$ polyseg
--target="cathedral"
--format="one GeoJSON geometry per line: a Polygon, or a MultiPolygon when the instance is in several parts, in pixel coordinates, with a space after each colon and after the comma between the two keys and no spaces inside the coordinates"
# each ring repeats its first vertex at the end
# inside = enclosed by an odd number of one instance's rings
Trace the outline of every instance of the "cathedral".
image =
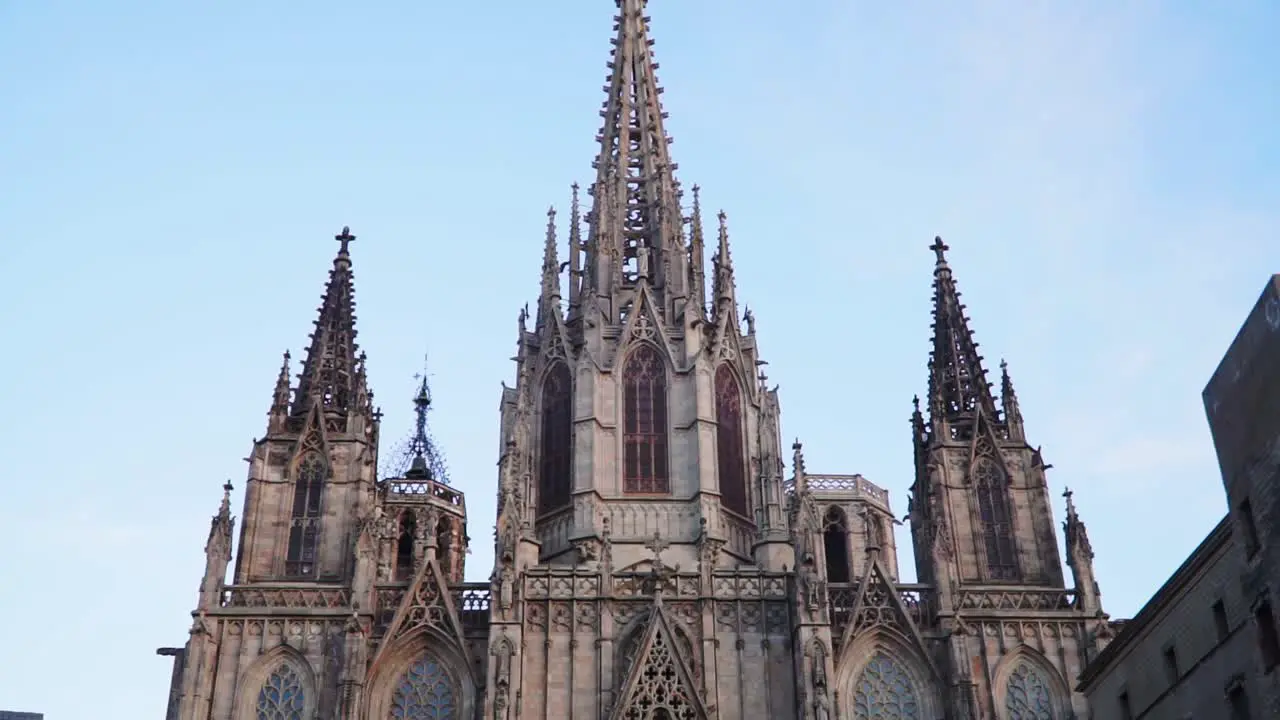
{"type": "Polygon", "coordinates": [[[1065,545],[1072,586],[1066,585],[1043,455],[1029,440],[1006,366],[997,384],[986,376],[941,238],[933,243],[933,340],[926,395],[911,415],[915,471],[907,513],[918,582],[901,582],[888,492],[858,474],[826,474],[806,467],[800,442],[782,444],[779,395],[758,371],[764,357],[751,314],[739,305],[725,214],[706,231],[696,185],[687,204],[670,154],[644,0],[619,0],[595,174],[581,209],[576,185],[566,230],[548,218],[537,308],[520,313],[515,383],[501,392],[494,564],[487,583],[463,580],[470,535],[464,494],[450,484],[425,428],[430,398],[425,380],[417,399],[418,425],[404,470],[379,477],[380,421],[356,339],[351,232],[343,228],[308,350],[295,383],[287,353],[275,385],[265,435],[253,443],[236,550],[229,484],[209,533],[199,599],[186,647],[159,651],[174,658],[168,720],[744,720],[763,717],[814,720],[1084,720],[1089,710],[1074,680],[1116,631],[1102,608],[1087,533],[1066,492],[1065,545]]]}

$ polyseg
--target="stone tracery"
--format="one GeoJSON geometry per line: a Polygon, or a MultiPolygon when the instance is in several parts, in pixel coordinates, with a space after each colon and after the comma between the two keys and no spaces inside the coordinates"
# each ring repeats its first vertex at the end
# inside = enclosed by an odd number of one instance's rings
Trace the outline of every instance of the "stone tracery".
{"type": "Polygon", "coordinates": [[[853,717],[857,720],[919,720],[921,706],[918,692],[906,669],[896,660],[881,650],[876,652],[863,670],[855,687],[853,703],[853,717]]]}
{"type": "Polygon", "coordinates": [[[265,680],[257,696],[256,709],[256,720],[302,720],[305,697],[301,679],[293,667],[287,662],[279,665],[265,680]]]}
{"type": "Polygon", "coordinates": [[[454,720],[459,717],[458,697],[452,678],[440,663],[431,655],[424,655],[409,666],[395,686],[388,720],[454,720]]]}
{"type": "Polygon", "coordinates": [[[1042,672],[1024,660],[1018,664],[1009,676],[1006,684],[1005,699],[1005,707],[1008,720],[1054,720],[1052,705],[1052,698],[1048,683],[1042,672]]]}

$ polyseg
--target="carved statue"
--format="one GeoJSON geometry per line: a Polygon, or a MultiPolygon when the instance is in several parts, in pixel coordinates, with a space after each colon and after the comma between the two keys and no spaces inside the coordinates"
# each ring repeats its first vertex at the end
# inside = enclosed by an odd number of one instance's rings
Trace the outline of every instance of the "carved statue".
{"type": "Polygon", "coordinates": [[[815,702],[815,720],[830,720],[831,716],[831,712],[830,701],[825,690],[818,692],[815,702]]]}
{"type": "Polygon", "coordinates": [[[495,695],[493,707],[494,711],[494,720],[505,720],[507,717],[507,707],[509,703],[509,691],[506,683],[500,683],[497,688],[495,695]]]}
{"type": "Polygon", "coordinates": [[[646,245],[641,245],[636,249],[637,267],[637,278],[649,278],[649,272],[650,250],[646,245]]]}
{"type": "Polygon", "coordinates": [[[800,574],[802,593],[806,607],[811,613],[817,611],[821,604],[821,579],[816,570],[814,558],[811,553],[806,553],[802,563],[800,574]]]}
{"type": "Polygon", "coordinates": [[[514,601],[514,571],[507,562],[509,562],[509,556],[504,557],[504,564],[499,573],[499,590],[498,594],[499,606],[505,617],[510,611],[514,601]]]}

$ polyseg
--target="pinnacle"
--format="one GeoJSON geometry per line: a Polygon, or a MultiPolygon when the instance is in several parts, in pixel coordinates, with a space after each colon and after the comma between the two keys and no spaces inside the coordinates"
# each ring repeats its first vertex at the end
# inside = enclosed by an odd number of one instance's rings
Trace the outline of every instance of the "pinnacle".
{"type": "Polygon", "coordinates": [[[356,343],[354,294],[349,245],[355,238],[345,226],[342,232],[334,237],[341,245],[323,295],[310,345],[299,380],[298,390],[294,398],[293,415],[304,415],[314,402],[319,401],[327,412],[345,413],[355,408],[357,394],[358,350],[356,343]]]}

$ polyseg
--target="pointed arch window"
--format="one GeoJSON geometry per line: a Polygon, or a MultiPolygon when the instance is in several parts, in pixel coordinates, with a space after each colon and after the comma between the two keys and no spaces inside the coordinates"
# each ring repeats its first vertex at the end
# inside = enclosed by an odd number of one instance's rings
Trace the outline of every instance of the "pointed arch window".
{"type": "Polygon", "coordinates": [[[742,396],[740,383],[729,365],[723,364],[716,370],[715,381],[717,424],[717,449],[718,471],[722,501],[725,508],[745,517],[749,517],[749,500],[746,476],[742,414],[742,396]]]}
{"type": "Polygon", "coordinates": [[[319,533],[321,496],[328,469],[326,463],[318,453],[310,453],[297,466],[292,513],[286,559],[286,575],[299,578],[311,577],[315,574],[319,533]]]}
{"type": "Polygon", "coordinates": [[[419,658],[403,674],[394,688],[391,705],[390,720],[459,720],[460,714],[458,695],[451,676],[433,656],[428,655],[419,658]]]}
{"type": "Polygon", "coordinates": [[[624,418],[624,492],[653,494],[670,492],[668,467],[667,391],[666,368],[658,352],[650,345],[641,345],[630,353],[623,370],[624,418]]]}
{"type": "Polygon", "coordinates": [[[833,506],[825,513],[823,538],[828,582],[837,583],[849,583],[851,575],[849,552],[849,532],[846,514],[839,508],[833,506]]]}
{"type": "Polygon", "coordinates": [[[975,469],[975,483],[980,520],[985,548],[989,578],[996,580],[1017,580],[1018,574],[1011,516],[1004,473],[991,459],[985,458],[978,460],[975,469]]]}
{"type": "Polygon", "coordinates": [[[570,475],[572,419],[571,408],[571,379],[567,364],[557,361],[551,368],[543,381],[541,399],[541,447],[538,504],[540,514],[559,509],[570,502],[571,479],[570,475]]]}
{"type": "Polygon", "coordinates": [[[302,720],[305,704],[305,696],[301,679],[295,669],[289,663],[282,663],[267,677],[258,693],[255,720],[302,720]]]}
{"type": "Polygon", "coordinates": [[[394,576],[397,581],[404,581],[412,578],[415,570],[416,519],[413,512],[405,509],[400,518],[394,576]]]}
{"type": "Polygon", "coordinates": [[[857,720],[921,720],[920,700],[909,674],[900,663],[882,651],[877,651],[862,672],[855,689],[853,700],[853,717],[857,720]]]}
{"type": "Polygon", "coordinates": [[[1025,661],[1019,664],[1010,675],[1006,685],[1005,707],[1008,720],[1054,720],[1052,697],[1048,682],[1041,671],[1025,661]]]}

